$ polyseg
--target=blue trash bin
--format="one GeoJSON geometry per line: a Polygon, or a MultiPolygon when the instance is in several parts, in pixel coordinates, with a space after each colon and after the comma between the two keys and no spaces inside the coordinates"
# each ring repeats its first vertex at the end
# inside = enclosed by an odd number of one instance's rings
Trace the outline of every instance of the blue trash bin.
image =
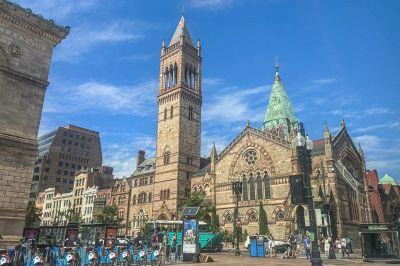
{"type": "Polygon", "coordinates": [[[258,256],[257,245],[258,247],[257,241],[257,237],[255,236],[250,236],[250,256],[252,257],[256,257],[258,256]]]}
{"type": "Polygon", "coordinates": [[[264,239],[259,239],[257,242],[257,256],[260,257],[265,257],[265,243],[264,239]]]}

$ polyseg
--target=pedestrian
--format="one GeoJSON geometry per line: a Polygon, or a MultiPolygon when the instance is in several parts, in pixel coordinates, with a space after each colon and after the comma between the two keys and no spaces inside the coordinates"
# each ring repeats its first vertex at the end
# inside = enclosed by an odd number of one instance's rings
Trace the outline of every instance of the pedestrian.
{"type": "Polygon", "coordinates": [[[172,238],[172,240],[171,249],[175,251],[175,262],[178,263],[179,261],[179,247],[177,241],[177,234],[175,231],[174,234],[172,238]]]}
{"type": "Polygon", "coordinates": [[[330,247],[331,237],[326,237],[324,241],[324,250],[327,257],[329,256],[329,251],[330,247]]]}
{"type": "Polygon", "coordinates": [[[276,257],[276,248],[275,241],[271,238],[269,245],[271,256],[276,257]]]}
{"type": "Polygon", "coordinates": [[[349,248],[349,252],[352,253],[353,253],[352,246],[352,237],[348,234],[346,238],[346,241],[349,248]]]}
{"type": "Polygon", "coordinates": [[[342,258],[345,258],[345,252],[347,244],[346,239],[344,236],[340,241],[340,247],[342,255],[342,258]]]}
{"type": "Polygon", "coordinates": [[[304,248],[306,255],[307,259],[311,258],[311,240],[309,235],[307,234],[303,242],[304,248]]]}
{"type": "Polygon", "coordinates": [[[152,235],[151,237],[151,241],[152,247],[154,250],[157,245],[158,243],[158,235],[156,231],[157,230],[154,230],[152,235]]]}
{"type": "Polygon", "coordinates": [[[166,228],[164,231],[162,245],[163,245],[163,249],[164,265],[168,260],[168,232],[166,228]]]}

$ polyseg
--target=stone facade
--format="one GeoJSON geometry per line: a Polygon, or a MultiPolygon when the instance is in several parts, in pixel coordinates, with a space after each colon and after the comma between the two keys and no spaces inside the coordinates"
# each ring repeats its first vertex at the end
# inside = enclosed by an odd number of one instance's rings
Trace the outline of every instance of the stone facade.
{"type": "Polygon", "coordinates": [[[137,170],[132,175],[132,185],[130,219],[133,231],[138,231],[146,219],[176,219],[179,214],[181,200],[190,194],[190,176],[198,171],[201,166],[200,148],[201,130],[201,106],[202,102],[201,81],[201,50],[199,41],[195,47],[183,17],[182,17],[168,46],[163,42],[161,50],[158,96],[158,119],[156,157],[141,162],[138,160],[137,170]]]}
{"type": "Polygon", "coordinates": [[[0,4],[0,145],[0,232],[4,239],[0,243],[1,248],[13,244],[21,237],[24,225],[24,221],[36,154],[38,129],[45,92],[48,84],[48,75],[53,49],[68,33],[69,29],[59,26],[12,3],[2,0],[0,4]]]}
{"type": "Polygon", "coordinates": [[[131,197],[131,178],[122,177],[124,178],[116,181],[112,189],[112,202],[118,209],[118,216],[121,220],[118,235],[130,235],[130,223],[128,222],[129,218],[129,209],[131,197]]]}

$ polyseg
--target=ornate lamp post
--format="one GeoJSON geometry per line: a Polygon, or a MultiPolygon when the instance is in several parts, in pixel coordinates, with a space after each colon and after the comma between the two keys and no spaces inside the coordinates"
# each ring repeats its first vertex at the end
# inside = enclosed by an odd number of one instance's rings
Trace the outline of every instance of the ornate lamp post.
{"type": "Polygon", "coordinates": [[[235,177],[232,180],[232,190],[236,197],[236,201],[235,212],[237,217],[234,217],[235,221],[233,222],[235,222],[236,234],[236,243],[235,256],[240,256],[239,241],[240,236],[239,235],[239,229],[241,228],[241,224],[238,216],[239,212],[238,207],[239,202],[242,191],[242,183],[239,178],[235,177]]]}
{"type": "Polygon", "coordinates": [[[299,130],[295,139],[298,155],[299,160],[299,164],[304,186],[306,202],[307,202],[310,220],[310,230],[314,237],[312,243],[311,259],[310,260],[312,266],[322,266],[322,262],[318,246],[318,238],[317,231],[316,218],[313,199],[311,185],[310,174],[312,170],[311,151],[313,147],[313,143],[311,139],[307,136],[305,134],[303,123],[299,123],[299,130]]]}

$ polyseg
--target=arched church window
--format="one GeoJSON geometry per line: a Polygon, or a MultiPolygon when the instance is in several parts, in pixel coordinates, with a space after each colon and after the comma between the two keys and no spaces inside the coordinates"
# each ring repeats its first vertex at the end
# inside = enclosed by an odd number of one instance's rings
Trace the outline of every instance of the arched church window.
{"type": "Polygon", "coordinates": [[[279,221],[283,221],[285,219],[285,215],[283,211],[281,210],[277,212],[276,216],[276,220],[279,221]]]}
{"type": "Polygon", "coordinates": [[[251,172],[249,181],[250,187],[250,200],[255,200],[255,190],[254,177],[252,173],[251,172]]]}
{"type": "Polygon", "coordinates": [[[244,173],[242,176],[242,197],[243,201],[247,201],[248,200],[247,185],[247,181],[246,176],[244,173]]]}
{"type": "Polygon", "coordinates": [[[262,180],[261,175],[258,171],[257,176],[257,197],[260,201],[263,197],[262,188],[262,180]]]}
{"type": "Polygon", "coordinates": [[[169,74],[170,80],[169,84],[170,84],[169,88],[172,88],[174,84],[174,70],[172,65],[170,65],[169,70],[169,74]]]}
{"type": "Polygon", "coordinates": [[[167,108],[165,108],[164,113],[164,122],[167,118],[167,108]]]}
{"type": "Polygon", "coordinates": [[[173,85],[175,86],[177,83],[178,74],[177,76],[178,71],[178,67],[176,63],[175,62],[174,69],[174,78],[173,76],[174,81],[173,85]]]}
{"type": "Polygon", "coordinates": [[[167,89],[168,87],[168,69],[165,69],[164,74],[163,72],[164,85],[164,89],[167,89]]]}
{"type": "Polygon", "coordinates": [[[226,224],[232,223],[232,217],[230,213],[228,213],[227,215],[226,213],[225,219],[225,223],[228,223],[226,224]]]}
{"type": "Polygon", "coordinates": [[[189,72],[188,65],[185,65],[184,75],[184,79],[185,85],[188,85],[188,78],[189,72]]]}
{"type": "Polygon", "coordinates": [[[194,89],[195,89],[197,74],[195,67],[193,70],[192,84],[191,88],[194,89]]]}
{"type": "Polygon", "coordinates": [[[151,202],[152,198],[152,193],[150,192],[148,196],[148,202],[151,202]]]}
{"type": "Polygon", "coordinates": [[[164,157],[163,160],[164,158],[164,163],[165,165],[170,163],[170,155],[169,151],[165,151],[167,152],[164,152],[164,157]]]}
{"type": "Polygon", "coordinates": [[[170,111],[170,118],[173,118],[173,112],[174,108],[171,104],[170,111]]]}
{"type": "Polygon", "coordinates": [[[251,222],[257,222],[258,220],[258,218],[256,212],[253,210],[251,210],[247,215],[250,223],[251,222]]]}
{"type": "Polygon", "coordinates": [[[146,203],[146,197],[147,199],[146,194],[147,193],[143,192],[139,194],[138,199],[138,203],[146,203]]]}
{"type": "Polygon", "coordinates": [[[253,149],[249,149],[251,150],[247,150],[243,156],[246,163],[250,166],[254,165],[257,160],[257,152],[253,149]]]}
{"type": "Polygon", "coordinates": [[[267,172],[266,171],[264,175],[265,185],[265,199],[270,199],[270,178],[267,172]]]}

